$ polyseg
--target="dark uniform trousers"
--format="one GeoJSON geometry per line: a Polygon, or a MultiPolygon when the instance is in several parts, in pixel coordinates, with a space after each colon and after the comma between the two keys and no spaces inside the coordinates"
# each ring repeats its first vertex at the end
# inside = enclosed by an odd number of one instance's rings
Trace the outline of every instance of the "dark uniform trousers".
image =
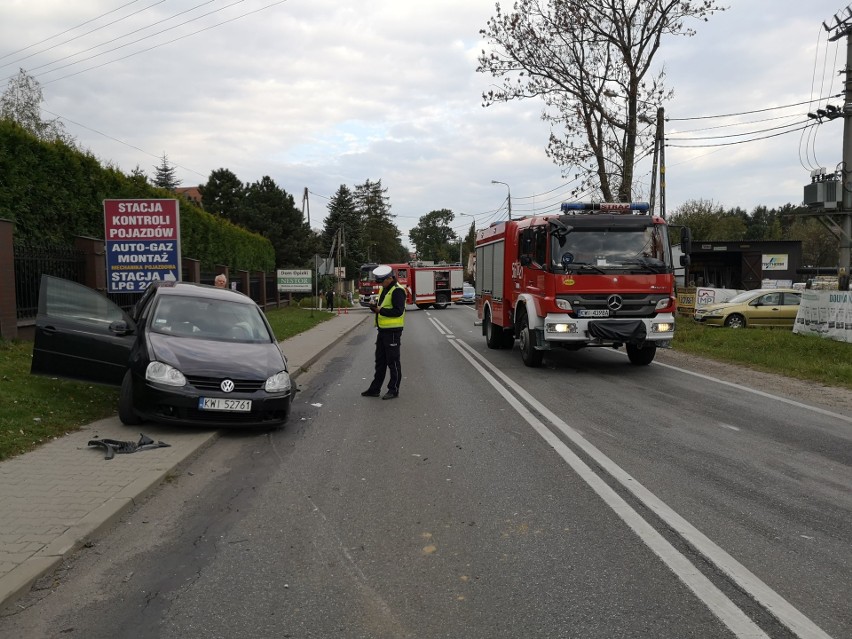
{"type": "Polygon", "coordinates": [[[390,373],[388,392],[398,395],[401,378],[401,368],[400,357],[402,328],[377,330],[377,335],[375,355],[375,375],[369,389],[370,392],[380,392],[383,383],[388,369],[390,373]]]}

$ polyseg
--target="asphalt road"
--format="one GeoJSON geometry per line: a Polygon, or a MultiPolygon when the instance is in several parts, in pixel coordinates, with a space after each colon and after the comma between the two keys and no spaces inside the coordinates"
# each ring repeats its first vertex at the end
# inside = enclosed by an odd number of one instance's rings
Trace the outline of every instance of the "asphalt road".
{"type": "Polygon", "coordinates": [[[812,410],[802,403],[723,384],[668,366],[632,367],[623,353],[599,350],[552,354],[541,369],[524,368],[517,351],[488,351],[471,308],[454,307],[441,311],[408,311],[403,339],[403,382],[399,400],[360,398],[372,374],[374,331],[366,324],[299,380],[301,391],[288,428],[274,433],[227,434],[94,544],[80,553],[22,603],[22,610],[0,620],[0,637],[162,638],[211,637],[722,638],[733,637],[810,638],[852,636],[852,530],[852,416],[812,410]]]}

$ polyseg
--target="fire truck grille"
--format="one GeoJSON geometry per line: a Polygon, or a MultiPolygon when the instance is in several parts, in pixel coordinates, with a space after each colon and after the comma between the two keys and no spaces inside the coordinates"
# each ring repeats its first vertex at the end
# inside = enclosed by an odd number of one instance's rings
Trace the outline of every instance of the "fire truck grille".
{"type": "Polygon", "coordinates": [[[558,297],[568,300],[575,311],[585,310],[594,311],[607,310],[609,317],[634,318],[645,318],[652,317],[657,303],[662,299],[667,299],[667,295],[652,294],[572,294],[558,297]]]}

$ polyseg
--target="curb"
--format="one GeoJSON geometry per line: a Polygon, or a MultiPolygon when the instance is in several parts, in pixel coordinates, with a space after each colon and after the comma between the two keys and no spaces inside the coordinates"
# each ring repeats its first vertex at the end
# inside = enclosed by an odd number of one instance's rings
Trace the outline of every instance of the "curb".
{"type": "Polygon", "coordinates": [[[119,493],[75,523],[58,537],[32,556],[0,578],[0,609],[8,607],[27,593],[38,579],[54,570],[72,553],[79,549],[92,537],[113,523],[127,510],[156,489],[169,475],[203,451],[219,438],[219,431],[211,431],[206,438],[193,448],[187,449],[184,455],[169,467],[147,473],[126,487],[119,493]]]}
{"type": "MultiPolygon", "coordinates": [[[[147,472],[75,523],[39,551],[28,558],[0,578],[0,609],[6,609],[28,593],[37,580],[57,569],[64,560],[121,517],[125,512],[158,488],[169,475],[201,453],[219,438],[221,431],[213,431],[193,447],[189,448],[169,466],[147,472]]],[[[317,350],[302,363],[296,364],[290,374],[294,381],[342,339],[360,326],[370,315],[366,314],[358,321],[334,328],[326,327],[327,337],[323,346],[317,350]]],[[[278,343],[286,348],[287,340],[278,343]]]]}
{"type": "MultiPolygon", "coordinates": [[[[315,363],[341,339],[362,325],[366,319],[373,315],[365,315],[362,319],[356,323],[339,328],[333,331],[329,331],[329,341],[313,355],[305,361],[294,366],[294,370],[290,371],[290,378],[295,381],[302,373],[308,372],[311,366],[315,363]]],[[[286,353],[286,341],[280,342],[286,353]]]]}

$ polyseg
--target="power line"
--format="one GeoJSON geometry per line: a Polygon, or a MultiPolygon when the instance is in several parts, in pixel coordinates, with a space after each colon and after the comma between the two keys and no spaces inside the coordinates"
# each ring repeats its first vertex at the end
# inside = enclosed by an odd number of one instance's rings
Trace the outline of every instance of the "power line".
{"type": "Polygon", "coordinates": [[[693,129],[681,130],[671,133],[678,135],[696,132],[702,132],[712,130],[735,127],[744,126],[752,124],[759,124],[772,121],[800,117],[799,113],[777,116],[768,118],[764,118],[757,120],[751,120],[744,122],[737,122],[693,129]]]}
{"type": "Polygon", "coordinates": [[[795,132],[800,131],[811,126],[815,126],[815,123],[809,123],[800,128],[773,134],[753,139],[715,144],[692,145],[672,144],[665,143],[667,147],[680,148],[706,148],[730,146],[735,145],[764,140],[795,132]]]}
{"type": "Polygon", "coordinates": [[[731,138],[749,136],[773,131],[777,131],[811,122],[808,120],[802,120],[796,122],[775,127],[734,134],[710,136],[705,136],[681,138],[675,136],[680,135],[678,134],[667,135],[666,138],[678,141],[707,140],[731,138]]]}
{"type": "MultiPolygon", "coordinates": [[[[42,108],[43,111],[58,118],[98,134],[106,138],[110,139],[123,145],[141,152],[152,157],[160,159],[162,156],[151,153],[141,148],[128,143],[115,137],[102,132],[98,130],[77,122],[66,117],[55,113],[43,107],[42,108]]],[[[208,177],[208,176],[192,169],[172,162],[173,166],[189,171],[203,177],[208,177]]]]}
{"type": "MultiPolygon", "coordinates": [[[[135,52],[122,57],[69,74],[42,83],[46,85],[93,70],[101,68],[110,64],[130,58],[193,36],[254,14],[284,3],[289,0],[278,0],[259,8],[234,17],[173,39],[135,52]]],[[[222,8],[227,8],[239,3],[237,2],[222,8]]],[[[52,72],[59,69],[55,69],[46,73],[52,72]]]]}
{"type": "MultiPolygon", "coordinates": [[[[666,117],[665,121],[670,122],[709,119],[731,117],[747,115],[794,107],[812,103],[813,99],[792,104],[748,111],[733,113],[714,115],[689,117],[683,118],[672,118],[666,117]]],[[[819,99],[825,99],[842,97],[843,94],[838,94],[819,99]]]]}
{"type": "Polygon", "coordinates": [[[140,0],[132,0],[132,1],[118,7],[117,8],[90,19],[59,33],[35,43],[0,56],[0,60],[44,43],[50,40],[63,35],[117,11],[138,2],[140,0]]]}
{"type": "MultiPolygon", "coordinates": [[[[153,37],[173,30],[229,8],[245,1],[243,0],[235,0],[234,2],[178,24],[141,38],[132,41],[77,61],[53,68],[40,74],[36,74],[37,78],[57,71],[66,68],[91,60],[149,39],[153,37]]],[[[150,50],[169,44],[208,29],[202,29],[202,30],[180,37],[162,44],[156,45],[121,58],[116,59],[101,65],[95,67],[91,67],[82,71],[65,77],[70,77],[95,68],[99,68],[108,64],[119,61],[150,50]]],[[[149,25],[149,27],[144,27],[108,42],[112,42],[155,25],[149,25]]],[[[64,59],[70,58],[95,48],[102,45],[97,45],[84,51],[67,56],[64,59]]],[[[43,84],[48,84],[64,78],[57,78],[43,84]]],[[[61,59],[41,66],[43,67],[61,61],[61,59]]],[[[220,25],[214,25],[207,28],[209,29],[220,25]]],[[[177,16],[171,16],[169,19],[177,16]]],[[[244,16],[238,16],[238,18],[244,16]]],[[[218,24],[224,24],[224,22],[218,24]]]]}
{"type": "MultiPolygon", "coordinates": [[[[150,5],[107,24],[102,25],[82,34],[73,37],[36,52],[30,54],[7,63],[0,65],[0,68],[14,64],[58,47],[120,22],[128,18],[143,12],[159,4],[161,4],[166,0],[158,0],[150,5]]],[[[36,69],[54,63],[48,63],[39,67],[35,67],[36,69]]],[[[59,61],[68,57],[73,57],[77,53],[60,59],[59,61]]],[[[95,45],[95,48],[101,45],[95,45]]]]}

